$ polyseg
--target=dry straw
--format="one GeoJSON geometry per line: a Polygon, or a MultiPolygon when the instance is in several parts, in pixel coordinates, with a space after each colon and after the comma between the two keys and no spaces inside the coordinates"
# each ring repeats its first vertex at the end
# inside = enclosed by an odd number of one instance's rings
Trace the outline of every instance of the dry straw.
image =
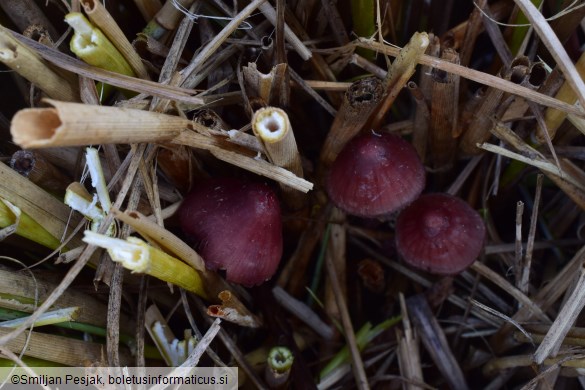
{"type": "Polygon", "coordinates": [[[51,98],[67,101],[79,101],[79,94],[77,85],[54,71],[32,50],[15,39],[7,29],[0,25],[0,61],[37,86],[51,98]]]}
{"type": "MultiPolygon", "coordinates": [[[[261,141],[268,157],[271,162],[290,171],[299,177],[303,177],[303,172],[300,156],[290,122],[288,116],[284,110],[273,107],[267,107],[256,111],[252,119],[252,128],[254,133],[261,141]]],[[[287,186],[283,186],[283,194],[287,203],[294,209],[301,208],[304,202],[300,193],[287,186]]]]}
{"type": "Polygon", "coordinates": [[[93,144],[127,143],[154,142],[168,140],[178,135],[182,129],[188,126],[191,121],[178,117],[145,111],[121,108],[59,102],[54,100],[47,100],[54,108],[23,109],[14,116],[11,127],[11,131],[14,142],[25,148],[34,148],[64,146],[73,146],[93,144]]]}

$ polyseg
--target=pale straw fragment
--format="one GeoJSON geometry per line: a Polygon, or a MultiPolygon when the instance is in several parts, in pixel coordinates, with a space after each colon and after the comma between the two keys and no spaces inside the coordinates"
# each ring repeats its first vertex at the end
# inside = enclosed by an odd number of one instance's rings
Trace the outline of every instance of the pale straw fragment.
{"type": "Polygon", "coordinates": [[[26,79],[37,86],[51,98],[67,101],[79,101],[79,92],[77,87],[51,69],[37,54],[21,43],[14,39],[9,31],[0,25],[0,61],[26,79]]]}
{"type": "MultiPolygon", "coordinates": [[[[303,172],[300,155],[288,116],[284,110],[273,107],[267,107],[256,111],[252,119],[252,128],[255,135],[259,138],[263,145],[269,160],[276,165],[286,169],[290,171],[299,177],[303,177],[303,172]]],[[[301,208],[304,202],[300,193],[285,185],[281,185],[286,202],[294,209],[301,208]]]]}
{"type": "Polygon", "coordinates": [[[179,117],[145,111],[121,108],[60,102],[55,100],[47,100],[54,108],[25,109],[20,111],[14,116],[11,127],[11,132],[14,142],[24,148],[36,148],[62,146],[73,146],[93,144],[135,143],[146,142],[157,142],[171,139],[179,134],[182,129],[189,126],[190,121],[179,117]]]}

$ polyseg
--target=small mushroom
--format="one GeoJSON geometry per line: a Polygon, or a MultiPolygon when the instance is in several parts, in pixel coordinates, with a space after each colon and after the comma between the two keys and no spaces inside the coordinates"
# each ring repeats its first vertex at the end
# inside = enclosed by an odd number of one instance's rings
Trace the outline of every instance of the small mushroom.
{"type": "Polygon", "coordinates": [[[486,231],[484,223],[480,215],[465,202],[459,198],[446,194],[428,194],[422,196],[412,203],[400,213],[396,226],[396,242],[398,251],[405,262],[414,267],[436,274],[449,275],[459,273],[470,265],[479,256],[484,244],[486,231]]]}
{"type": "Polygon", "coordinates": [[[198,184],[186,197],[179,210],[180,224],[186,235],[197,243],[197,248],[204,260],[207,268],[214,270],[226,270],[226,280],[249,287],[260,284],[271,278],[276,271],[282,256],[283,244],[280,207],[276,194],[265,184],[247,182],[232,178],[209,179],[198,184]]]}
{"type": "Polygon", "coordinates": [[[425,170],[414,148],[407,142],[398,136],[386,133],[378,134],[372,132],[354,137],[340,153],[332,165],[326,181],[326,189],[332,202],[338,207],[350,214],[365,217],[371,217],[382,216],[401,209],[418,197],[425,186],[425,170]]]}

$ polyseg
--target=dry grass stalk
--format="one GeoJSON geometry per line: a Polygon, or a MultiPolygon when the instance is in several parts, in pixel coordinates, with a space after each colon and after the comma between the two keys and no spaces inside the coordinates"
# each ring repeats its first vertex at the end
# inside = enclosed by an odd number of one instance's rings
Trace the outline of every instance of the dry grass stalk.
{"type": "MultiPolygon", "coordinates": [[[[497,120],[503,115],[510,101],[506,99],[504,91],[496,88],[488,88],[484,95],[482,103],[479,106],[468,126],[462,135],[460,145],[461,150],[465,153],[470,154],[477,154],[482,151],[477,146],[478,143],[486,142],[491,137],[490,130],[494,125],[494,119],[497,120]]],[[[509,67],[503,67],[499,74],[503,79],[512,80],[520,84],[526,76],[528,71],[528,59],[524,57],[519,57],[512,62],[509,67]]]]}
{"type": "Polygon", "coordinates": [[[406,304],[402,293],[399,294],[402,320],[404,330],[396,329],[396,334],[398,342],[397,354],[400,371],[402,377],[409,381],[405,384],[404,388],[408,390],[418,390],[423,388],[415,385],[413,382],[425,383],[424,382],[420,358],[419,343],[418,337],[411,325],[407,310],[406,304]]]}
{"type": "Polygon", "coordinates": [[[207,314],[213,317],[220,318],[233,323],[246,327],[257,328],[261,326],[262,322],[259,318],[250,312],[242,303],[238,298],[229,291],[225,290],[220,292],[218,296],[221,301],[221,305],[212,305],[208,307],[207,314]]]}
{"type": "Polygon", "coordinates": [[[26,79],[37,86],[51,98],[67,101],[79,101],[79,92],[77,86],[70,81],[51,69],[44,60],[39,57],[35,52],[15,39],[7,29],[0,25],[0,61],[26,79]]]}
{"type": "MultiPolygon", "coordinates": [[[[534,331],[530,331],[530,338],[526,337],[523,333],[518,331],[513,334],[514,338],[518,341],[522,343],[533,343],[540,344],[545,337],[550,327],[540,327],[543,328],[539,333],[534,333],[534,331]]],[[[561,343],[562,346],[576,346],[585,347],[585,340],[582,336],[581,331],[578,337],[572,336],[569,334],[576,329],[578,331],[583,329],[581,328],[571,328],[561,343]]]]}
{"type": "Polygon", "coordinates": [[[347,287],[347,269],[346,246],[347,236],[345,222],[346,224],[346,216],[344,212],[334,207],[331,214],[331,220],[335,222],[330,225],[330,232],[325,255],[326,259],[333,263],[336,271],[340,286],[338,292],[333,288],[333,282],[329,276],[325,279],[324,304],[326,313],[331,320],[338,323],[342,322],[341,311],[337,303],[337,299],[336,294],[341,294],[341,298],[346,302],[348,298],[347,287]]]}
{"type": "Polygon", "coordinates": [[[42,188],[49,192],[62,196],[65,192],[66,187],[72,181],[62,173],[38,152],[26,150],[21,150],[14,153],[10,161],[10,167],[42,188]]]}
{"type": "Polygon", "coordinates": [[[382,82],[376,78],[368,78],[352,83],[344,95],[343,102],[336,115],[321,151],[320,161],[327,167],[332,163],[348,141],[356,135],[366,124],[369,118],[377,107],[383,96],[384,91],[382,82]]]}
{"type": "Polygon", "coordinates": [[[103,4],[95,0],[79,0],[89,18],[92,23],[97,27],[102,30],[120,52],[138,76],[143,79],[149,79],[148,73],[141,59],[132,46],[118,25],[106,9],[103,4]]]}
{"type": "Polygon", "coordinates": [[[525,306],[532,312],[532,316],[536,317],[540,320],[546,322],[551,321],[541,308],[521,291],[511,284],[503,277],[483,264],[477,261],[472,264],[471,269],[498,286],[511,296],[523,306],[525,306]]]}
{"type": "MultiPolygon", "coordinates": [[[[16,329],[0,337],[0,345],[4,345],[7,342],[22,334],[26,328],[32,325],[36,320],[40,316],[53,306],[58,299],[68,288],[77,276],[90,260],[96,249],[95,246],[89,245],[83,249],[76,262],[69,269],[62,279],[58,286],[52,291],[38,308],[24,323],[16,329]]],[[[123,183],[115,201],[113,207],[119,208],[126,196],[135,177],[142,154],[139,149],[138,153],[131,152],[132,159],[127,171],[126,177],[123,183]]],[[[113,221],[113,216],[108,213],[97,233],[104,234],[107,228],[113,221]]]]}
{"type": "Polygon", "coordinates": [[[307,325],[320,337],[325,340],[332,340],[335,333],[334,329],[321,320],[319,317],[311,308],[301,301],[296,299],[285,290],[278,286],[273,288],[272,292],[276,301],[288,311],[307,325]]]}
{"type": "Polygon", "coordinates": [[[192,60],[187,67],[184,68],[180,73],[181,85],[193,73],[199,69],[217,50],[223,43],[238,27],[244,20],[250,16],[260,5],[267,0],[254,0],[243,9],[223,28],[221,32],[216,35],[192,60]]]}
{"type": "Polygon", "coordinates": [[[156,82],[140,79],[94,67],[72,57],[16,33],[11,33],[15,38],[30,48],[43,58],[58,67],[80,75],[124,89],[170,99],[186,104],[199,105],[205,104],[205,101],[197,97],[192,96],[193,92],[192,90],[162,85],[156,82]]]}
{"type": "Polygon", "coordinates": [[[416,295],[408,298],[406,303],[410,316],[427,351],[431,356],[434,362],[451,388],[456,389],[467,389],[468,387],[458,362],[450,348],[443,330],[431,310],[425,297],[421,295],[416,295]]]}
{"type": "MultiPolygon", "coordinates": [[[[459,76],[435,69],[431,71],[432,79],[430,100],[431,104],[429,138],[429,142],[431,161],[434,168],[441,170],[450,168],[455,160],[457,147],[455,135],[456,135],[459,100],[459,76]]],[[[453,50],[447,49],[443,51],[441,58],[446,61],[457,63],[459,62],[459,55],[453,50]]]]}
{"type": "Polygon", "coordinates": [[[407,85],[411,94],[415,101],[416,105],[416,109],[415,116],[413,121],[412,142],[413,147],[415,148],[423,164],[425,163],[427,151],[428,136],[430,117],[430,112],[429,107],[421,89],[415,82],[410,81],[407,85]]]}
{"type": "Polygon", "coordinates": [[[529,290],[529,280],[532,267],[532,260],[536,230],[538,219],[538,211],[540,204],[540,200],[542,191],[543,175],[541,174],[537,176],[536,193],[534,199],[529,231],[523,265],[520,279],[519,288],[524,294],[527,294],[529,290]]]}
{"type": "MultiPolygon", "coordinates": [[[[543,131],[548,131],[548,135],[552,141],[555,137],[558,129],[566,117],[566,113],[550,108],[545,111],[545,116],[546,130],[539,127],[537,128],[536,135],[539,142],[546,142],[546,137],[543,131]]],[[[565,81],[555,95],[555,98],[561,101],[566,102],[569,104],[574,104],[577,100],[577,96],[569,82],[565,81]]],[[[581,75],[585,75],[585,53],[583,53],[575,63],[574,65],[577,71],[581,75]]]]}
{"type": "MultiPolygon", "coordinates": [[[[284,27],[284,36],[286,40],[303,60],[307,61],[311,59],[312,55],[311,51],[306,47],[295,33],[291,30],[289,26],[285,24],[284,27]]],[[[276,11],[270,4],[266,2],[261,4],[258,8],[271,23],[276,27],[277,25],[277,16],[276,11]]]]}
{"type": "MultiPolygon", "coordinates": [[[[298,177],[303,177],[303,172],[300,155],[297,146],[293,131],[288,116],[284,110],[273,107],[266,107],[255,112],[252,121],[252,128],[254,133],[259,139],[264,147],[267,156],[270,161],[277,166],[287,169],[298,177]]],[[[306,199],[301,193],[285,185],[281,185],[285,202],[294,210],[302,208],[306,199]]]]}
{"type": "Polygon", "coordinates": [[[343,295],[343,289],[340,281],[338,277],[338,271],[330,256],[325,256],[325,263],[328,277],[330,281],[332,290],[334,291],[335,300],[340,313],[341,321],[343,326],[345,339],[351,356],[353,374],[358,389],[362,390],[369,389],[369,386],[365,369],[355,337],[355,334],[346,302],[343,295]]]}
{"type": "Polygon", "coordinates": [[[569,57],[562,44],[540,11],[528,0],[514,0],[517,5],[530,21],[532,26],[555,60],[555,61],[562,71],[566,79],[570,84],[578,99],[582,107],[585,107],[585,84],[577,71],[573,62],[569,57]]]}
{"type": "MultiPolygon", "coordinates": [[[[33,304],[36,296],[39,303],[44,301],[56,287],[54,283],[44,280],[40,277],[33,278],[20,272],[15,272],[0,270],[0,293],[3,297],[0,301],[0,306],[17,310],[24,311],[28,313],[33,312],[35,308],[33,304]],[[22,297],[21,301],[31,303],[19,303],[18,297],[22,297]],[[14,299],[10,298],[13,295],[14,299]]],[[[71,307],[81,307],[76,321],[106,328],[106,314],[107,308],[101,301],[91,296],[74,289],[68,289],[59,298],[51,309],[71,307]]],[[[123,333],[131,334],[133,332],[134,322],[129,316],[122,315],[121,329],[123,333]]]]}
{"type": "Polygon", "coordinates": [[[420,33],[416,32],[411,38],[408,44],[404,46],[392,64],[384,81],[385,89],[385,94],[371,120],[371,126],[374,130],[378,129],[383,122],[388,111],[399,93],[413,74],[421,56],[422,56],[430,43],[429,36],[425,33],[420,33]]]}
{"type": "MultiPolygon", "coordinates": [[[[565,292],[574,281],[575,274],[581,270],[585,259],[585,247],[582,247],[555,277],[547,284],[539,290],[533,300],[543,311],[548,310],[565,292]]],[[[501,352],[511,347],[510,341],[506,338],[512,327],[510,324],[505,324],[496,334],[493,339],[492,344],[495,350],[501,352]]],[[[531,314],[527,307],[523,306],[511,318],[517,322],[524,322],[531,318],[531,314]]]]}
{"type": "Polygon", "coordinates": [[[288,70],[286,64],[279,64],[273,67],[267,75],[259,72],[255,63],[250,63],[241,69],[244,80],[245,89],[248,97],[253,98],[259,97],[265,105],[273,105],[281,107],[288,106],[289,97],[290,90],[288,76],[287,78],[288,70]]]}
{"type": "MultiPolygon", "coordinates": [[[[567,113],[571,113],[581,117],[585,117],[585,113],[582,109],[522,86],[496,76],[459,65],[440,60],[423,54],[419,59],[419,63],[423,65],[428,65],[450,73],[453,73],[469,80],[477,82],[487,86],[499,89],[505,92],[520,96],[539,104],[557,109],[567,113]]],[[[395,47],[379,43],[363,38],[359,38],[353,45],[374,50],[387,55],[395,56],[399,55],[400,49],[395,47]]]]}
{"type": "MultiPolygon", "coordinates": [[[[178,65],[181,59],[181,55],[186,45],[188,39],[193,27],[192,21],[185,14],[185,16],[177,29],[170,49],[162,56],[165,56],[165,62],[160,70],[159,81],[160,84],[169,84],[173,82],[172,77],[175,73],[178,65]]],[[[154,96],[150,103],[150,111],[162,112],[166,112],[167,106],[171,103],[167,100],[162,100],[154,96]]],[[[147,47],[149,41],[159,42],[153,39],[149,36],[143,35],[139,39],[145,38],[147,47]]],[[[199,3],[198,2],[193,4],[189,10],[189,12],[194,12],[199,3]]]]}
{"type": "MultiPolygon", "coordinates": [[[[483,368],[483,374],[490,376],[497,375],[504,371],[518,367],[533,367],[534,364],[533,355],[513,355],[490,360],[483,368]]],[[[584,361],[585,362],[584,356],[579,354],[564,354],[564,355],[549,359],[547,359],[543,362],[545,366],[553,366],[558,365],[565,367],[576,368],[575,374],[579,372],[585,367],[584,361]]]]}
{"type": "Polygon", "coordinates": [[[209,150],[216,158],[247,170],[272,179],[278,182],[303,192],[307,192],[313,188],[313,184],[305,180],[282,168],[273,165],[263,160],[258,160],[239,153],[224,149],[220,147],[217,141],[209,137],[190,131],[182,133],[171,142],[200,149],[209,150]]]}
{"type": "Polygon", "coordinates": [[[560,348],[562,341],[565,337],[585,305],[585,270],[581,269],[579,273],[579,278],[573,291],[561,309],[542,342],[538,348],[534,355],[534,361],[538,364],[542,364],[547,358],[556,356],[560,348]]]}
{"type": "Polygon", "coordinates": [[[178,135],[182,129],[189,126],[190,121],[176,116],[172,116],[145,111],[104,106],[96,106],[47,100],[55,108],[25,109],[21,110],[14,116],[11,127],[11,132],[14,142],[25,148],[30,148],[100,144],[153,142],[169,140],[178,135]]]}
{"type": "MultiPolygon", "coordinates": [[[[103,345],[86,341],[69,338],[61,336],[35,332],[31,332],[27,341],[28,334],[22,334],[3,344],[2,345],[16,353],[20,353],[26,345],[25,355],[57,363],[75,367],[81,367],[85,366],[87,362],[96,363],[102,363],[102,357],[103,345]]],[[[121,350],[121,364],[128,365],[132,365],[132,358],[130,354],[127,350],[121,350]]],[[[8,329],[0,328],[0,337],[6,336],[11,331],[8,329]]]]}
{"type": "MultiPolygon", "coordinates": [[[[0,197],[9,201],[29,216],[46,230],[49,234],[58,239],[63,238],[66,232],[68,224],[76,225],[78,221],[77,217],[71,218],[71,211],[67,206],[33,183],[20,175],[2,163],[0,163],[0,197]]],[[[75,239],[71,242],[71,246],[77,246],[81,244],[80,240],[75,239]]]]}

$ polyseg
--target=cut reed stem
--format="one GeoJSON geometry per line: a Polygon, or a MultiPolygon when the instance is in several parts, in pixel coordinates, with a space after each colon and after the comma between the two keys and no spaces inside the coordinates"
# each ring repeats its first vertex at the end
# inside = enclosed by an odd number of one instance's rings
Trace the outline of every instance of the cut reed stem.
{"type": "Polygon", "coordinates": [[[80,13],[68,13],[65,18],[66,22],[73,28],[75,32],[70,42],[70,50],[85,62],[94,66],[117,73],[129,76],[134,75],[134,72],[126,60],[118,50],[109,40],[100,29],[95,27],[80,13]]]}
{"type": "Polygon", "coordinates": [[[79,93],[77,85],[72,83],[53,70],[32,50],[12,37],[11,33],[7,29],[0,25],[0,61],[37,86],[50,97],[56,99],[73,102],[79,100],[79,93]]]}
{"type": "Polygon", "coordinates": [[[126,60],[137,76],[143,79],[149,79],[148,73],[141,59],[118,25],[101,2],[94,0],[79,0],[91,22],[105,34],[126,60]]]}
{"type": "MultiPolygon", "coordinates": [[[[284,110],[273,107],[267,107],[256,111],[252,119],[252,128],[255,135],[261,140],[269,160],[274,164],[290,171],[298,177],[303,177],[303,171],[300,156],[290,122],[288,116],[284,110]]],[[[299,192],[285,185],[281,185],[285,202],[293,209],[299,209],[303,207],[306,198],[299,192]]]]}
{"type": "Polygon", "coordinates": [[[208,297],[203,286],[203,282],[198,273],[192,268],[175,258],[147,244],[143,241],[134,237],[130,237],[125,240],[118,239],[95,233],[90,231],[85,231],[84,242],[101,247],[107,250],[113,261],[121,263],[125,268],[137,273],[145,273],[159,279],[176,285],[205,298],[208,297]]]}
{"type": "Polygon", "coordinates": [[[338,111],[322,148],[320,160],[326,167],[330,166],[348,141],[356,135],[363,128],[383,97],[384,89],[382,81],[376,78],[366,78],[353,83],[346,92],[341,106],[338,111]]]}
{"type": "Polygon", "coordinates": [[[14,116],[11,126],[11,132],[14,142],[25,148],[34,148],[99,144],[154,142],[168,140],[178,135],[182,129],[189,126],[190,121],[179,117],[140,110],[59,102],[54,100],[47,100],[54,108],[22,109],[14,116]]]}

